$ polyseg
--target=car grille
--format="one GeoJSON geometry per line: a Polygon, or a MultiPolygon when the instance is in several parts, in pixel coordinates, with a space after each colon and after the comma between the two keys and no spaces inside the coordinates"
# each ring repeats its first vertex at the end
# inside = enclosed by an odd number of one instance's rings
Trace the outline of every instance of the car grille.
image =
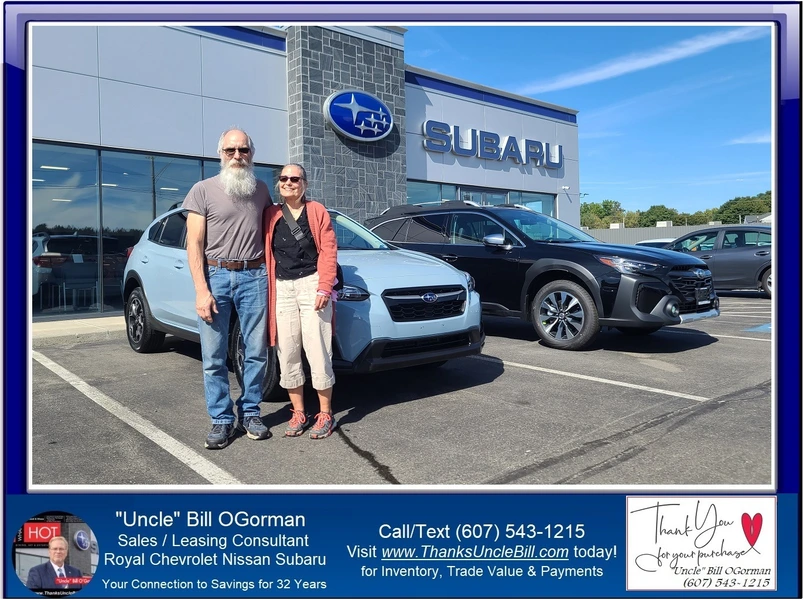
{"type": "Polygon", "coordinates": [[[471,345],[470,333],[462,333],[460,334],[441,335],[409,340],[388,342],[384,347],[381,356],[383,358],[390,358],[400,356],[405,356],[434,351],[438,351],[471,345]]]}
{"type": "Polygon", "coordinates": [[[694,274],[694,270],[701,268],[698,265],[694,266],[676,266],[670,271],[669,276],[672,284],[681,300],[679,309],[681,314],[705,311],[710,309],[710,305],[698,306],[695,298],[696,290],[705,287],[713,288],[713,280],[709,271],[705,269],[705,277],[699,278],[694,274]]]}
{"type": "Polygon", "coordinates": [[[465,288],[461,286],[441,286],[437,287],[428,287],[406,288],[387,290],[381,295],[390,313],[392,320],[396,322],[408,322],[443,319],[460,315],[464,312],[467,295],[465,288]],[[425,302],[423,298],[426,294],[433,294],[437,296],[436,302],[425,302]]]}

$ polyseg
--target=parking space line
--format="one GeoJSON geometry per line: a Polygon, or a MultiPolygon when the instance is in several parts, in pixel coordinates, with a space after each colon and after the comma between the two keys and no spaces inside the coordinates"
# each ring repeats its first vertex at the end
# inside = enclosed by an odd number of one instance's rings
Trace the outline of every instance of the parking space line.
{"type": "Polygon", "coordinates": [[[99,406],[155,443],[211,483],[215,485],[233,485],[242,483],[232,475],[200,455],[194,450],[161,430],[148,420],[142,417],[106,395],[96,388],[88,384],[74,374],[37,351],[33,351],[33,358],[80,392],[99,406]]]}
{"type": "Polygon", "coordinates": [[[490,362],[502,363],[505,367],[510,366],[567,377],[585,380],[653,393],[691,400],[698,402],[704,402],[710,400],[709,398],[645,386],[574,373],[560,371],[541,367],[506,361],[499,359],[480,355],[476,355],[471,357],[472,358],[483,360],[490,362]]]}

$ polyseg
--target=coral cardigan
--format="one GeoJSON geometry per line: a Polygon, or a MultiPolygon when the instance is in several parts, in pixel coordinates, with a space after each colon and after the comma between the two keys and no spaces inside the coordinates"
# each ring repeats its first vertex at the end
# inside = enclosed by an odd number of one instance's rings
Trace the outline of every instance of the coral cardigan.
{"type": "MultiPolygon", "coordinates": [[[[331,293],[337,273],[337,240],[328,211],[320,202],[305,200],[307,218],[316,247],[318,251],[317,270],[319,277],[318,289],[331,293]]],[[[276,320],[275,316],[276,298],[276,281],[275,270],[276,264],[272,250],[272,240],[275,226],[279,219],[283,218],[280,204],[274,204],[266,208],[263,215],[263,221],[265,236],[265,251],[268,280],[268,343],[272,346],[276,344],[276,320]]]]}

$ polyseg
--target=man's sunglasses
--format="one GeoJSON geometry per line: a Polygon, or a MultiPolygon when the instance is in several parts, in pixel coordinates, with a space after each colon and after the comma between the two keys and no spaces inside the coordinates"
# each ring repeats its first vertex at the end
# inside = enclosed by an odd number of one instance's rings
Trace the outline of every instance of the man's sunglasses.
{"type": "Polygon", "coordinates": [[[238,151],[241,155],[246,155],[250,153],[250,147],[242,147],[240,148],[223,148],[222,151],[229,157],[233,156],[238,151]]]}
{"type": "Polygon", "coordinates": [[[282,175],[279,177],[279,181],[283,183],[289,181],[295,184],[302,180],[302,178],[298,176],[290,176],[282,175]]]}

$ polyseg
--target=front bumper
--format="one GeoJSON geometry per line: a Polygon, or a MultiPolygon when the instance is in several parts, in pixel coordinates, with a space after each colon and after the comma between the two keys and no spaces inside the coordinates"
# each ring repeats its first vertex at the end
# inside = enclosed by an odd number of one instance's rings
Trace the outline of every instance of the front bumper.
{"type": "Polygon", "coordinates": [[[421,337],[401,339],[374,339],[353,362],[336,357],[332,358],[334,370],[341,372],[362,374],[415,366],[472,355],[480,354],[486,337],[484,331],[481,325],[462,331],[421,337]]]}
{"type": "Polygon", "coordinates": [[[600,318],[600,325],[609,327],[652,328],[680,324],[719,316],[719,299],[712,287],[706,303],[695,304],[664,282],[657,279],[637,276],[623,275],[616,286],[614,300],[610,304],[610,311],[608,315],[600,318]],[[674,305],[683,311],[674,316],[670,309],[674,305]]]}

